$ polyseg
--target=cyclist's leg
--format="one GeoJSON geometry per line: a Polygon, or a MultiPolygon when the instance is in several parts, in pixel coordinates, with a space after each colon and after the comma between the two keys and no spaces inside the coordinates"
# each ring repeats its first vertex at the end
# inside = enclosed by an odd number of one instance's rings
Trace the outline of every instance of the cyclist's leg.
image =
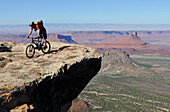
{"type": "Polygon", "coordinates": [[[41,39],[42,32],[43,31],[39,29],[38,32],[38,34],[37,37],[38,35],[37,42],[39,46],[39,36],[41,39]]]}
{"type": "Polygon", "coordinates": [[[44,41],[45,47],[47,43],[45,38],[44,41]]]}
{"type": "Polygon", "coordinates": [[[45,47],[47,43],[47,41],[46,43],[47,35],[45,28],[42,33],[43,33],[44,41],[45,47]]]}
{"type": "Polygon", "coordinates": [[[37,38],[37,44],[39,44],[39,38],[37,38]]]}
{"type": "Polygon", "coordinates": [[[36,47],[37,48],[38,48],[39,42],[39,38],[37,38],[37,42],[35,43],[36,47]]]}

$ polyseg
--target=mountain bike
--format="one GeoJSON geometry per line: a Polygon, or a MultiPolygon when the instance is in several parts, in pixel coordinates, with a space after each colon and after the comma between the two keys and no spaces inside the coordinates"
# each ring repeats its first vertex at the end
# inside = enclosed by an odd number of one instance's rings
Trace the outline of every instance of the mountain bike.
{"type": "Polygon", "coordinates": [[[33,57],[35,53],[35,49],[38,49],[40,52],[40,50],[45,54],[50,52],[51,46],[50,41],[49,43],[46,39],[46,48],[45,46],[44,39],[43,38],[35,37],[31,37],[32,39],[32,43],[30,44],[26,47],[26,52],[25,50],[26,55],[28,58],[32,58],[33,57]],[[37,38],[39,38],[39,42],[36,41],[38,41],[37,38]]]}

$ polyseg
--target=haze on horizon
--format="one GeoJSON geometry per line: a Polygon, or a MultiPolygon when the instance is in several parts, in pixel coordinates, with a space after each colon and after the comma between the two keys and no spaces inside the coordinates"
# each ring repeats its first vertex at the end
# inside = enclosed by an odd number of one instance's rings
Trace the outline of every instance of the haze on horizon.
{"type": "Polygon", "coordinates": [[[169,6],[170,2],[169,0],[141,0],[143,1],[135,0],[85,0],[87,1],[81,0],[51,0],[47,1],[43,0],[35,0],[37,1],[31,0],[27,1],[23,0],[17,0],[13,1],[7,0],[1,0],[0,3],[0,15],[1,13],[0,21],[0,25],[9,25],[24,24],[28,24],[32,21],[36,21],[36,20],[40,19],[44,20],[45,23],[94,23],[117,24],[170,24],[170,16],[169,14],[170,10],[169,6]]]}

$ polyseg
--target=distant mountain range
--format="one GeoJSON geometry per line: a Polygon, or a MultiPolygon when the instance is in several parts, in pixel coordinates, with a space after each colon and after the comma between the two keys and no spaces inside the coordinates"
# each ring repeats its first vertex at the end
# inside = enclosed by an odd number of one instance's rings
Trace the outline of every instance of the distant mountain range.
{"type": "MultiPolygon", "coordinates": [[[[110,48],[122,49],[128,52],[129,53],[137,52],[144,53],[156,53],[168,55],[170,54],[170,29],[170,25],[143,25],[121,24],[70,24],[66,23],[54,24],[48,24],[48,23],[44,25],[47,29],[48,35],[48,40],[52,40],[67,43],[74,43],[86,45],[90,47],[91,47],[102,50],[106,50],[110,48]],[[131,36],[132,32],[136,32],[136,36],[131,36]],[[158,48],[154,47],[149,47],[153,45],[157,45],[158,48]],[[164,48],[159,49],[157,49],[161,47],[160,46],[164,48]],[[143,50],[144,48],[145,52],[143,50]]],[[[0,41],[9,41],[18,43],[23,42],[30,42],[30,40],[25,37],[27,36],[29,31],[30,31],[30,27],[27,25],[0,25],[0,41]]],[[[37,35],[37,32],[34,32],[33,35],[37,35]]]]}
{"type": "MultiPolygon", "coordinates": [[[[47,29],[47,30],[49,33],[56,32],[74,31],[130,31],[145,30],[149,31],[156,30],[162,30],[160,31],[166,30],[170,30],[170,24],[111,24],[93,23],[46,23],[44,24],[47,29]]],[[[13,34],[22,33],[28,33],[30,29],[28,25],[29,23],[28,24],[18,25],[0,25],[0,34],[15,33],[13,34]]]]}

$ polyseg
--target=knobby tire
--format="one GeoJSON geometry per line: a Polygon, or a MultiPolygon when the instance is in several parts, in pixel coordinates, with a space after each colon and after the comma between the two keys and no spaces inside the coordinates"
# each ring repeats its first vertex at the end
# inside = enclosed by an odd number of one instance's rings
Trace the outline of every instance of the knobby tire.
{"type": "Polygon", "coordinates": [[[30,58],[32,58],[34,56],[35,52],[35,47],[31,44],[27,46],[26,51],[27,52],[25,52],[27,57],[30,58]]]}
{"type": "Polygon", "coordinates": [[[47,40],[46,43],[47,48],[45,49],[44,50],[45,45],[43,41],[42,49],[41,49],[44,54],[49,53],[51,48],[51,46],[49,42],[47,40]]]}

